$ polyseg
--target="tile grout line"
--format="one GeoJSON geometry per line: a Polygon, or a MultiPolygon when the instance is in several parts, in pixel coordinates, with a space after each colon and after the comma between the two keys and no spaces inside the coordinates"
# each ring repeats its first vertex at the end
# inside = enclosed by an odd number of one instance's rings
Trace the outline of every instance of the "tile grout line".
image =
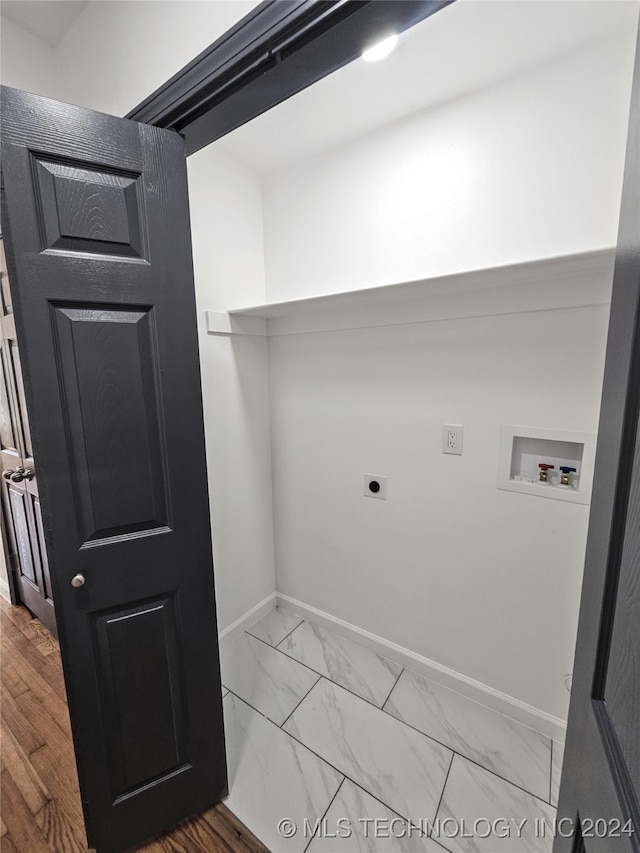
{"type": "MultiPolygon", "coordinates": [[[[290,660],[303,666],[320,677],[345,690],[354,696],[360,699],[378,710],[382,710],[382,707],[378,705],[374,702],[366,698],[355,692],[350,688],[339,682],[334,680],[331,676],[327,675],[326,674],[315,669],[308,664],[301,661],[278,647],[274,647],[269,644],[265,641],[260,638],[249,635],[263,643],[272,649],[279,652],[290,660]]],[[[403,671],[404,671],[404,667],[400,674],[397,678],[394,687],[403,671]]],[[[308,624],[315,624],[308,621],[310,620],[302,620],[310,623],[308,624]]],[[[397,720],[400,722],[405,722],[401,720],[397,720]]],[[[375,655],[377,653],[371,652],[375,655]]],[[[390,717],[394,715],[389,714],[390,717]]],[[[391,690],[394,690],[393,686],[391,690]]],[[[423,731],[422,734],[426,734],[423,731]]],[[[387,700],[385,700],[385,705],[387,700]]]]}
{"type": "Polygon", "coordinates": [[[357,781],[323,757],[293,734],[277,725],[274,721],[256,709],[248,702],[229,690],[231,695],[250,708],[272,725],[281,731],[289,737],[297,744],[307,750],[312,754],[320,761],[333,769],[339,775],[344,776],[343,781],[348,780],[354,785],[362,790],[390,811],[407,821],[407,823],[411,823],[411,820],[403,815],[394,808],[374,794],[366,789],[362,783],[357,781]]]}
{"type": "MultiPolygon", "coordinates": [[[[302,619],[302,621],[276,646],[271,646],[270,644],[258,637],[251,636],[280,652],[291,659],[304,666],[335,684],[347,690],[354,695],[357,696],[380,710],[384,710],[384,706],[388,701],[390,695],[397,684],[403,672],[408,672],[417,677],[426,681],[430,684],[435,684],[436,686],[448,691],[452,692],[461,697],[470,703],[476,704],[485,709],[501,717],[504,717],[511,722],[521,727],[533,732],[541,738],[551,743],[555,740],[551,736],[523,724],[492,708],[487,705],[484,705],[480,702],[470,698],[452,688],[447,687],[434,680],[415,671],[405,666],[404,665],[396,679],[395,683],[386,699],[384,703],[380,706],[368,699],[355,692],[351,689],[333,679],[332,677],[320,672],[292,655],[279,648],[279,645],[298,628],[299,628],[302,623],[306,621],[312,627],[318,624],[308,619],[302,619]]],[[[390,659],[355,641],[345,637],[343,637],[346,641],[356,646],[369,652],[375,656],[385,661],[395,662],[390,659]]],[[[322,626],[318,626],[329,633],[334,634],[334,632],[329,629],[322,626]]],[[[249,634],[249,628],[244,632],[249,634]]],[[[335,634],[339,638],[342,636],[338,634],[335,634]]],[[[543,799],[545,802],[544,798],[539,797],[539,799],[543,799]]],[[[421,733],[426,734],[426,731],[421,733]]],[[[389,713],[387,710],[385,713],[389,713]]],[[[390,716],[394,716],[391,713],[390,716]]],[[[417,729],[415,730],[419,731],[421,730],[417,729]]]]}
{"type": "Polygon", "coordinates": [[[245,704],[259,715],[272,724],[278,728],[279,728],[278,724],[273,721],[272,719],[249,703],[248,701],[244,699],[239,695],[230,690],[228,695],[232,695],[232,696],[245,704]]]}
{"type": "MultiPolygon", "coordinates": [[[[522,791],[526,794],[535,798],[544,804],[553,808],[557,808],[538,794],[535,794],[519,784],[513,782],[494,770],[485,766],[478,761],[451,747],[404,720],[397,717],[346,687],[298,660],[282,650],[274,647],[259,638],[254,638],[271,649],[278,652],[293,661],[306,668],[310,671],[318,675],[318,679],[305,695],[299,702],[280,727],[284,726],[285,724],[302,703],[302,702],[319,682],[323,678],[330,683],[344,690],[353,696],[365,702],[370,706],[383,713],[405,726],[464,759],[477,766],[508,784],[522,791]]],[[[547,738],[551,743],[553,738],[547,738]]],[[[396,682],[400,679],[401,672],[396,682]]],[[[407,669],[403,667],[403,672],[407,669]]],[[[387,699],[384,704],[389,700],[387,699]]]]}
{"type": "MultiPolygon", "coordinates": [[[[402,814],[396,809],[381,799],[370,791],[361,783],[337,767],[310,747],[297,737],[290,732],[284,729],[241,697],[230,690],[229,693],[237,699],[245,704],[272,725],[290,737],[290,739],[307,750],[312,754],[320,761],[330,767],[343,778],[334,798],[346,780],[362,790],[387,809],[397,815],[404,820],[411,826],[420,831],[420,827],[415,825],[411,819],[402,814]]],[[[436,818],[441,806],[444,793],[455,757],[457,756],[465,760],[471,760],[450,749],[452,755],[440,798],[435,814],[434,821],[436,818]]],[[[430,836],[422,836],[439,845],[447,853],[451,853],[450,848],[446,848],[442,843],[430,836]]],[[[500,779],[508,784],[514,785],[481,765],[476,765],[500,779]]],[[[529,792],[519,789],[545,804],[550,805],[529,792]]],[[[475,761],[470,763],[478,764],[475,761]]],[[[419,734],[424,734],[417,730],[419,734]]],[[[306,853],[306,847],[303,853],[306,853]]]]}
{"type": "Polygon", "coordinates": [[[302,741],[290,732],[282,729],[293,740],[301,746],[308,750],[319,759],[335,770],[339,774],[366,793],[386,808],[393,812],[411,824],[411,820],[403,815],[394,808],[382,800],[377,796],[364,787],[362,783],[357,781],[313,750],[302,741]]]}
{"type": "Polygon", "coordinates": [[[289,720],[302,703],[309,695],[322,678],[320,675],[311,687],[304,695],[286,718],[279,727],[282,728],[289,720]]]}
{"type": "Polygon", "coordinates": [[[286,657],[290,660],[304,667],[318,676],[345,690],[354,696],[360,699],[380,711],[381,707],[377,705],[369,699],[367,699],[344,685],[334,680],[329,676],[315,669],[279,648],[271,646],[260,638],[255,637],[253,638],[263,643],[273,650],[278,652],[286,657]]]}
{"type": "MultiPolygon", "coordinates": [[[[457,754],[454,752],[452,756],[451,761],[449,765],[442,790],[434,816],[434,824],[437,819],[438,814],[441,807],[444,796],[444,794],[449,778],[454,761],[457,754]]],[[[432,839],[430,833],[428,837],[432,840],[436,841],[438,844],[437,839],[432,839]]],[[[446,850],[443,845],[440,845],[446,850]]]]}
{"type": "Polygon", "coordinates": [[[304,668],[322,678],[322,673],[320,673],[316,670],[300,661],[278,648],[273,646],[264,640],[245,631],[245,633],[253,639],[261,643],[271,650],[280,654],[304,668]]]}
{"type": "Polygon", "coordinates": [[[305,621],[304,617],[300,622],[279,641],[273,645],[269,642],[260,637],[257,636],[250,631],[256,625],[263,620],[259,620],[244,631],[255,639],[259,640],[272,648],[276,649],[286,639],[305,621]]]}
{"type": "Polygon", "coordinates": [[[387,710],[379,709],[388,716],[393,719],[441,746],[463,759],[477,766],[487,772],[538,800],[546,805],[551,805],[542,796],[535,794],[518,784],[513,782],[492,769],[487,767],[476,760],[469,757],[463,753],[419,729],[407,722],[393,715],[387,710]]]}
{"type": "Polygon", "coordinates": [[[400,678],[405,670],[405,668],[403,667],[397,677],[390,691],[385,700],[380,708],[384,713],[385,709],[385,706],[389,700],[394,690],[398,683],[400,678]]]}
{"type": "Polygon", "coordinates": [[[300,622],[279,641],[274,648],[275,648],[281,651],[278,647],[287,640],[306,620],[303,617],[300,622]]]}
{"type": "MultiPolygon", "coordinates": [[[[324,820],[325,820],[331,806],[335,800],[343,785],[347,777],[343,775],[343,777],[337,789],[326,808],[320,820],[320,826],[324,820]]],[[[316,836],[316,833],[318,829],[318,825],[316,822],[316,827],[314,828],[314,832],[304,848],[303,853],[307,853],[306,852],[316,836]]]]}
{"type": "Polygon", "coordinates": [[[349,693],[356,698],[360,699],[397,722],[444,748],[448,751],[471,763],[499,779],[523,792],[529,796],[533,797],[545,805],[551,805],[544,798],[530,791],[502,776],[494,770],[484,766],[477,761],[451,747],[403,720],[376,706],[344,687],[332,681],[324,676],[320,676],[326,680],[349,693]]]}

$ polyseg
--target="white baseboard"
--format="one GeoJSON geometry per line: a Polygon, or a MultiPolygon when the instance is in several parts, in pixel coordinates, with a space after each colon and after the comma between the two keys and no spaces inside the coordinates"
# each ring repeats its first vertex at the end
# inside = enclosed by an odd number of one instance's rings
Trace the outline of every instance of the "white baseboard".
{"type": "Polygon", "coordinates": [[[8,584],[4,577],[0,577],[0,595],[4,598],[11,603],[10,592],[8,584]]]}
{"type": "Polygon", "coordinates": [[[277,606],[276,592],[274,592],[257,604],[226,628],[219,633],[219,642],[220,646],[226,645],[234,640],[248,628],[277,606]]]}
{"type": "Polygon", "coordinates": [[[512,719],[559,741],[564,741],[566,734],[566,722],[559,718],[462,674],[347,622],[281,593],[277,593],[277,604],[286,610],[293,612],[364,646],[412,671],[424,676],[512,719]]]}

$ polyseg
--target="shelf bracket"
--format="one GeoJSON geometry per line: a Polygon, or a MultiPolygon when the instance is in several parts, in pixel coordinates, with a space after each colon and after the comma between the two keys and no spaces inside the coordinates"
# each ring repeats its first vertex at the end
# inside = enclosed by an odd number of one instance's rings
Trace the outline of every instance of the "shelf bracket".
{"type": "Polygon", "coordinates": [[[240,335],[267,336],[267,321],[265,318],[249,316],[238,314],[231,315],[226,312],[218,312],[211,310],[206,310],[206,326],[208,334],[223,336],[240,335]]]}

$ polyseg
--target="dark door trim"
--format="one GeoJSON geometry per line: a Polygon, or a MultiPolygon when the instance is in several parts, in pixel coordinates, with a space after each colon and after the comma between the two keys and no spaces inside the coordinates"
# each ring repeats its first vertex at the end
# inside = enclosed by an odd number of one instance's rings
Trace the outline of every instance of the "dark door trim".
{"type": "MultiPolygon", "coordinates": [[[[627,148],[613,284],[591,506],[565,754],[557,818],[578,821],[578,817],[620,818],[622,825],[631,819],[636,835],[598,847],[597,838],[574,848],[572,838],[556,837],[554,853],[572,853],[613,844],[615,849],[640,851],[638,794],[628,770],[630,737],[626,737],[626,756],[610,715],[611,692],[606,690],[614,678],[627,687],[626,700],[637,714],[638,695],[637,678],[616,661],[612,642],[616,620],[624,619],[624,604],[635,607],[636,614],[640,601],[619,594],[619,584],[623,578],[625,542],[635,523],[633,516],[634,481],[638,480],[640,389],[640,190],[640,32],[638,34],[627,148]]],[[[634,660],[631,646],[625,650],[627,665],[634,660]]]]}
{"type": "Polygon", "coordinates": [[[455,0],[265,0],[128,114],[126,118],[179,132],[186,140],[187,154],[191,154],[357,58],[363,49],[392,32],[399,33],[447,6],[455,0]]]}

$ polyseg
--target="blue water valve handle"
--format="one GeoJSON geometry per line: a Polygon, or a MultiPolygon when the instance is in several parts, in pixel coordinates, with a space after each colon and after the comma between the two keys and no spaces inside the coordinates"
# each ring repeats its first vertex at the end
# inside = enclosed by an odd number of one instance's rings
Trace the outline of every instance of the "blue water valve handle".
{"type": "Polygon", "coordinates": [[[567,474],[571,473],[575,473],[577,469],[573,467],[563,466],[559,466],[559,470],[563,473],[567,474]]]}

